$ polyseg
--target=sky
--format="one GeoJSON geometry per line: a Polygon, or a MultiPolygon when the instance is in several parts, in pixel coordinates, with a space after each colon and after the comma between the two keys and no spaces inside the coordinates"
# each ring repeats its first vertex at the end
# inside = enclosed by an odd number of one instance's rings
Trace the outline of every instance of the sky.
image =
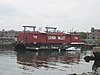
{"type": "Polygon", "coordinates": [[[100,29],[100,0],[0,0],[0,30],[4,29],[7,30],[12,30],[10,29],[17,30],[23,30],[23,25],[31,25],[36,26],[36,28],[38,31],[40,27],[42,31],[46,30],[44,28],[49,26],[52,27],[57,27],[58,30],[63,31],[69,32],[72,31],[90,31],[91,27],[97,28],[100,29]]]}

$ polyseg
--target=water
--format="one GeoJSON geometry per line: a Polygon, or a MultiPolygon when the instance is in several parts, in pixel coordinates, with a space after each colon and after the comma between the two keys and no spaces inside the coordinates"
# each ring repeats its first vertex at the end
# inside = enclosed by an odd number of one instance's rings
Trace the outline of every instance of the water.
{"type": "Polygon", "coordinates": [[[44,75],[65,75],[75,73],[80,74],[84,72],[91,72],[92,70],[93,61],[91,61],[88,63],[86,63],[83,59],[84,56],[88,54],[87,53],[91,55],[91,51],[85,51],[81,53],[81,55],[78,54],[80,53],[61,51],[40,51],[36,52],[30,51],[25,51],[17,52],[13,50],[5,49],[0,49],[0,75],[41,75],[39,74],[44,75]]]}

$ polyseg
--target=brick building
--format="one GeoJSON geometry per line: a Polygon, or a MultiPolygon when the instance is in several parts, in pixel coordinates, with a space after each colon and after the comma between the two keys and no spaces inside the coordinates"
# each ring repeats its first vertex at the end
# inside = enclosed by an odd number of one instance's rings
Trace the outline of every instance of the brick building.
{"type": "Polygon", "coordinates": [[[92,26],[91,31],[90,33],[87,33],[87,38],[89,39],[96,40],[100,40],[100,29],[94,29],[92,26]]]}

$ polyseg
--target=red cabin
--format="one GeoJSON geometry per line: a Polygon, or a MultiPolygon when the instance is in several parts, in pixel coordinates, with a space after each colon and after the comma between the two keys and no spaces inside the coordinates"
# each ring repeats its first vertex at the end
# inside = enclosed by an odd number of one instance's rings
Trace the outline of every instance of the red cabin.
{"type": "Polygon", "coordinates": [[[45,33],[35,32],[31,32],[33,33],[29,33],[27,34],[27,38],[26,42],[31,42],[42,43],[40,42],[45,43],[46,43],[46,36],[45,38],[46,34],[45,33]]]}
{"type": "Polygon", "coordinates": [[[80,35],[76,34],[71,34],[71,42],[80,42],[80,35]]]}
{"type": "MultiPolygon", "coordinates": [[[[76,42],[80,42],[80,35],[76,34],[67,34],[60,32],[52,33],[48,33],[34,32],[29,32],[25,33],[25,41],[29,43],[30,42],[43,43],[69,43],[76,42]]],[[[17,41],[19,42],[24,41],[24,33],[19,33],[17,41]]]]}
{"type": "Polygon", "coordinates": [[[46,43],[46,34],[45,33],[35,32],[26,32],[28,33],[23,34],[25,33],[21,33],[18,35],[18,39],[16,39],[20,42],[24,40],[24,36],[25,38],[25,42],[29,42],[27,43],[34,42],[39,43],[43,42],[41,43],[46,43]]]}

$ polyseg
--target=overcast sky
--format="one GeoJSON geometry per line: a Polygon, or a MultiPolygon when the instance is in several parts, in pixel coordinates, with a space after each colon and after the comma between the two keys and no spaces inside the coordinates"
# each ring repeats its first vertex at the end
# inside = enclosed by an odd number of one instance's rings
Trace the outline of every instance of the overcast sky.
{"type": "Polygon", "coordinates": [[[0,0],[0,30],[4,29],[7,30],[13,29],[16,30],[23,30],[23,25],[30,25],[37,26],[37,29],[39,29],[39,27],[42,27],[42,30],[44,30],[44,27],[47,26],[52,26],[56,27],[60,30],[69,31],[90,31],[91,27],[99,28],[100,30],[100,0],[0,0]]]}

